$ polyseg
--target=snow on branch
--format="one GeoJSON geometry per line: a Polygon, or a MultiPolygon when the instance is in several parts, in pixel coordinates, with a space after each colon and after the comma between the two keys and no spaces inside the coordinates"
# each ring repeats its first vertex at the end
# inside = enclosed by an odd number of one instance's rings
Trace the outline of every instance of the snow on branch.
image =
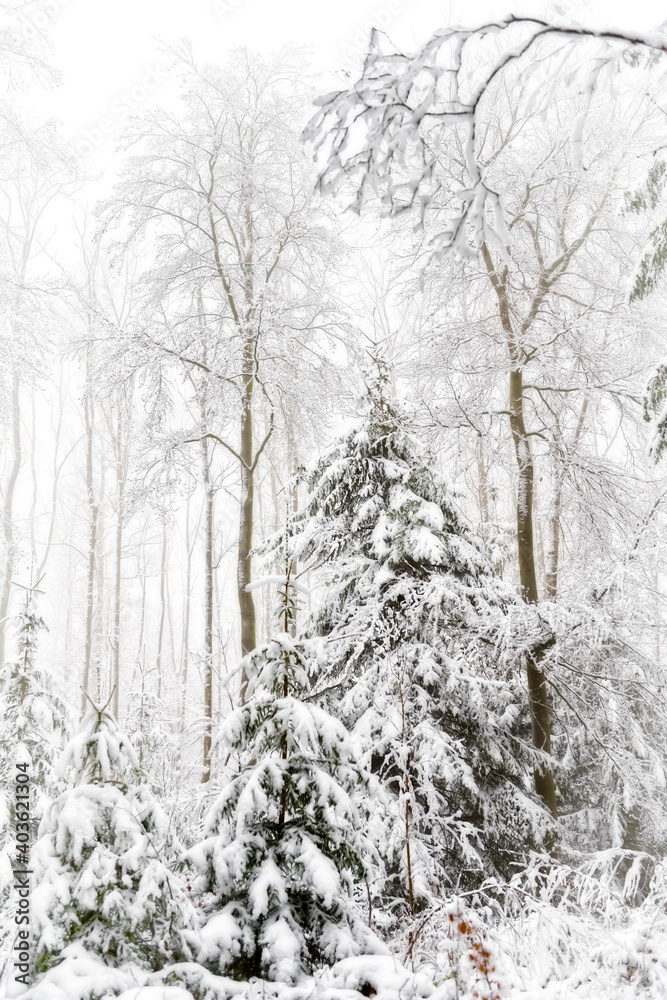
{"type": "Polygon", "coordinates": [[[294,579],[283,574],[284,575],[267,575],[247,584],[245,588],[246,592],[251,592],[266,586],[274,586],[281,587],[288,586],[293,588],[298,592],[308,597],[310,593],[309,588],[294,579]]]}
{"type": "Polygon", "coordinates": [[[344,186],[354,191],[349,208],[358,213],[369,194],[378,194],[385,216],[416,210],[421,226],[425,213],[441,192],[458,204],[433,242],[437,253],[453,252],[460,259],[477,259],[477,250],[484,241],[502,251],[510,244],[501,194],[488,185],[476,145],[479,107],[492,84],[510,64],[518,62],[547,38],[562,38],[566,55],[579,43],[593,39],[601,43],[577,87],[585,103],[572,136],[576,161],[580,154],[587,111],[602,75],[611,72],[624,52],[638,46],[658,52],[667,52],[667,35],[661,32],[629,34],[619,30],[592,30],[576,24],[554,24],[533,17],[511,17],[469,29],[447,28],[436,33],[412,56],[389,49],[385,34],[373,29],[361,77],[348,89],[326,94],[316,101],[320,108],[304,131],[304,138],[314,144],[316,158],[323,162],[317,186],[322,193],[331,193],[344,186]],[[463,126],[467,134],[464,147],[467,186],[458,190],[444,189],[436,167],[451,153],[452,128],[463,126]],[[495,49],[476,83],[469,82],[479,75],[484,39],[494,35],[495,49]]]}

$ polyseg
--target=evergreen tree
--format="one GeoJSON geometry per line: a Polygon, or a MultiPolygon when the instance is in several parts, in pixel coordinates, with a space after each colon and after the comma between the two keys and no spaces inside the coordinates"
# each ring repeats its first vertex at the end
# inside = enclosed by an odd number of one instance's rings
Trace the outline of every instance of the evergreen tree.
{"type": "Polygon", "coordinates": [[[55,691],[49,672],[37,662],[38,635],[45,626],[35,607],[32,592],[17,619],[17,659],[0,666],[0,807],[0,922],[7,927],[11,926],[12,884],[12,865],[18,868],[28,867],[26,851],[17,850],[20,846],[34,843],[39,821],[49,800],[58,787],[53,772],[54,758],[67,734],[68,714],[65,706],[55,691]],[[17,817],[15,789],[18,774],[24,775],[29,804],[17,817]]]}
{"type": "Polygon", "coordinates": [[[0,773],[3,789],[12,779],[14,766],[17,760],[29,764],[31,786],[37,789],[38,797],[32,807],[33,822],[37,823],[43,809],[43,798],[53,781],[54,760],[68,731],[68,711],[61,698],[56,692],[49,672],[37,662],[38,635],[46,626],[29,599],[17,618],[17,656],[15,660],[0,667],[0,709],[4,723],[0,732],[0,773]]]}
{"type": "Polygon", "coordinates": [[[218,747],[238,756],[239,769],[219,795],[206,820],[206,839],[189,854],[201,873],[198,885],[207,917],[199,960],[213,971],[244,980],[253,975],[288,983],[319,965],[361,953],[382,950],[382,946],[357,915],[351,896],[355,880],[364,879],[367,846],[361,834],[353,797],[367,786],[345,727],[311,700],[311,678],[322,670],[322,645],[290,635],[293,607],[288,573],[283,580],[281,631],[241,661],[248,680],[247,701],[225,721],[218,737],[218,747]]]}
{"type": "Polygon", "coordinates": [[[44,817],[34,855],[33,929],[35,942],[34,959],[36,972],[43,972],[58,963],[66,946],[76,941],[113,967],[132,962],[149,969],[158,969],[170,961],[187,958],[186,932],[194,926],[194,914],[167,861],[181,849],[171,834],[166,817],[141,777],[134,749],[106,709],[91,708],[83,720],[79,734],[68,743],[57,769],[70,786],[52,803],[44,817]]]}
{"type": "Polygon", "coordinates": [[[380,361],[377,374],[369,383],[360,418],[302,477],[308,489],[307,500],[293,521],[290,544],[297,559],[317,568],[324,597],[311,622],[314,634],[327,637],[332,653],[329,671],[340,716],[363,740],[371,767],[388,792],[389,812],[376,810],[374,823],[390,875],[382,887],[382,905],[398,922],[424,908],[443,887],[465,886],[492,875],[506,875],[525,849],[542,845],[550,822],[532,792],[532,770],[542,762],[531,746],[529,716],[519,673],[499,671],[494,642],[517,598],[494,575],[481,543],[464,524],[443,481],[424,463],[399,407],[390,398],[387,370],[380,361]]]}

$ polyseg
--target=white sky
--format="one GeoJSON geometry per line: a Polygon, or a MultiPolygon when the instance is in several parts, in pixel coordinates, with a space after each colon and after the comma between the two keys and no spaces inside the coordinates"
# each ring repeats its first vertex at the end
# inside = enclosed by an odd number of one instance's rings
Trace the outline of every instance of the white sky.
{"type": "MultiPolygon", "coordinates": [[[[69,135],[76,136],[95,128],[105,118],[109,136],[116,134],[122,125],[120,107],[128,101],[137,110],[164,96],[164,86],[149,78],[152,87],[140,89],[148,71],[159,69],[162,59],[155,49],[156,35],[171,43],[186,35],[191,39],[198,54],[211,60],[223,59],[225,50],[236,45],[267,51],[288,42],[302,43],[312,49],[314,68],[324,71],[358,68],[371,24],[384,25],[391,38],[405,50],[412,48],[443,24],[468,24],[484,18],[526,13],[542,16],[550,9],[590,24],[649,30],[665,18],[665,6],[658,0],[552,0],[490,0],[339,0],[326,4],[314,0],[107,0],[37,0],[31,9],[58,5],[54,34],[56,64],[63,75],[63,84],[47,100],[48,111],[62,120],[69,135]]],[[[112,140],[106,138],[99,145],[112,147],[112,140]]]]}

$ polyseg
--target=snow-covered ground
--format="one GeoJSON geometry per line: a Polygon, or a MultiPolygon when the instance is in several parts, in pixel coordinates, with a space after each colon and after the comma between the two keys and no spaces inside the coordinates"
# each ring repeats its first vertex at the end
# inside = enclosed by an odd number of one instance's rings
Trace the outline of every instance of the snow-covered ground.
{"type": "Polygon", "coordinates": [[[667,996],[667,898],[664,868],[659,863],[645,884],[647,858],[637,857],[622,881],[614,871],[619,859],[607,851],[578,869],[558,865],[547,875],[537,866],[514,881],[504,898],[502,916],[490,893],[486,907],[468,897],[449,901],[412,933],[412,960],[392,954],[350,957],[290,985],[257,979],[241,982],[215,975],[195,963],[180,963],[151,974],[129,966],[114,970],[76,943],[66,948],[63,961],[28,990],[11,982],[3,995],[31,1000],[228,1000],[357,1000],[361,996],[387,1000],[590,1000],[661,1000],[667,996]],[[645,897],[634,906],[629,901],[638,894],[645,897]]]}

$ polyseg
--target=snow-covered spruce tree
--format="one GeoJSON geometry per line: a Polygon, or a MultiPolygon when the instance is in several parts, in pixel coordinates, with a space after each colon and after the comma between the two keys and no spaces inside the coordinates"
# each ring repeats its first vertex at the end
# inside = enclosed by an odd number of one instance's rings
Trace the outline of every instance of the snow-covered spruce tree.
{"type": "Polygon", "coordinates": [[[241,662],[248,679],[247,702],[226,719],[216,741],[220,749],[238,757],[239,769],[220,794],[206,820],[206,839],[188,854],[201,874],[197,883],[207,921],[202,932],[203,946],[197,959],[212,971],[243,979],[254,976],[290,983],[316,968],[350,956],[385,950],[359,916],[351,897],[354,880],[364,879],[368,846],[359,829],[359,820],[353,799],[369,788],[345,727],[311,700],[311,677],[322,672],[322,643],[293,637],[290,632],[293,610],[288,573],[283,579],[280,630],[265,644],[258,647],[241,662]]]}
{"type": "Polygon", "coordinates": [[[327,667],[338,715],[362,737],[370,766],[390,794],[391,816],[375,811],[376,837],[392,876],[381,885],[381,904],[400,922],[423,908],[443,889],[474,884],[487,876],[506,875],[527,849],[540,847],[550,833],[550,820],[532,792],[532,771],[542,763],[531,745],[528,710],[520,673],[499,672],[493,640],[516,599],[493,574],[480,542],[464,524],[443,481],[425,465],[402,412],[390,396],[387,371],[379,361],[377,375],[370,379],[359,420],[302,477],[309,494],[292,524],[290,546],[301,564],[316,566],[324,597],[312,620],[313,634],[326,637],[333,654],[327,667]]]}
{"type": "Polygon", "coordinates": [[[17,617],[17,657],[0,668],[0,924],[10,926],[8,906],[11,902],[12,867],[28,867],[26,856],[16,850],[21,844],[34,844],[39,821],[50,795],[55,794],[57,785],[53,773],[54,759],[67,736],[68,718],[66,707],[55,691],[50,675],[37,661],[38,634],[45,626],[30,598],[17,617]],[[25,776],[25,786],[29,791],[28,807],[17,816],[14,790],[18,773],[25,776]],[[17,844],[17,834],[22,834],[17,844]]]}
{"type": "Polygon", "coordinates": [[[35,889],[32,898],[35,972],[42,973],[59,963],[67,946],[76,943],[114,968],[129,963],[154,970],[189,957],[184,933],[194,926],[194,913],[168,862],[181,850],[171,834],[166,816],[141,778],[134,749],[106,708],[92,708],[85,716],[79,733],[67,744],[57,769],[70,786],[53,802],[43,817],[33,859],[35,889]]]}
{"type": "Polygon", "coordinates": [[[0,713],[3,723],[0,733],[0,778],[3,790],[12,779],[14,766],[18,759],[28,764],[30,772],[30,783],[37,791],[37,798],[32,804],[32,821],[36,825],[42,812],[44,795],[52,785],[54,760],[68,734],[68,710],[56,690],[49,672],[37,662],[38,634],[45,626],[32,601],[28,601],[17,617],[17,657],[0,668],[0,713]]]}

